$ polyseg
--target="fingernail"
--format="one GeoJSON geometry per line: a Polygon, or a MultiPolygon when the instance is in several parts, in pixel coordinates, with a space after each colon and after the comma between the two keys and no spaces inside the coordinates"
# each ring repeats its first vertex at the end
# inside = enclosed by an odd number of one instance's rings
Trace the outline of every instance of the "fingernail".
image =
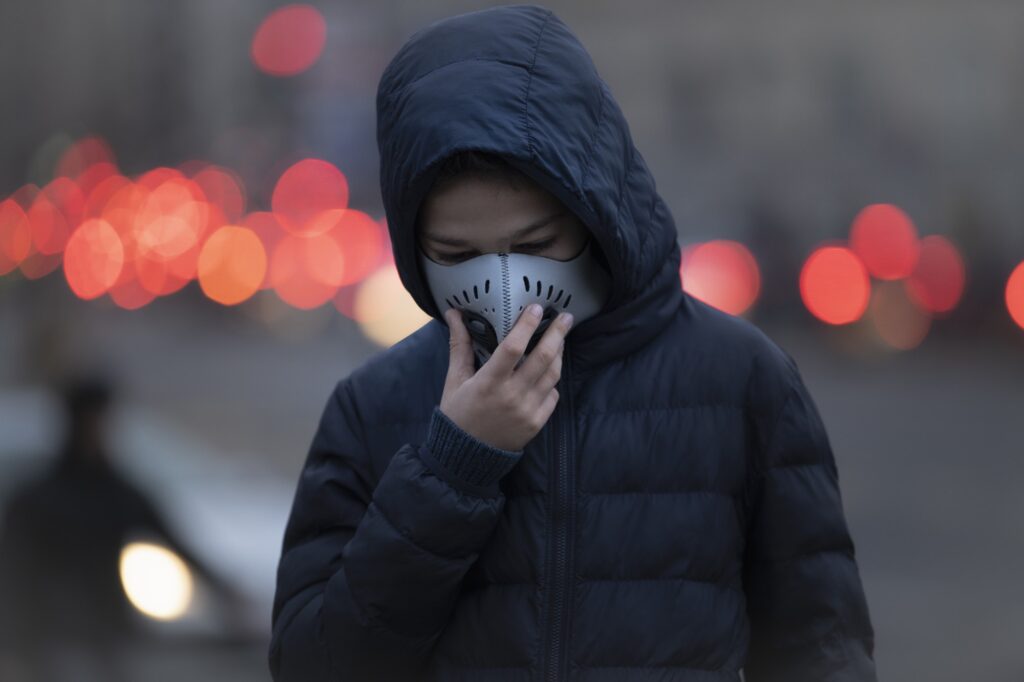
{"type": "Polygon", "coordinates": [[[574,319],[573,315],[569,312],[565,313],[565,321],[567,326],[570,327],[572,326],[574,319]]]}
{"type": "Polygon", "coordinates": [[[536,317],[540,317],[543,311],[541,306],[537,303],[533,303],[528,306],[529,313],[536,317]]]}

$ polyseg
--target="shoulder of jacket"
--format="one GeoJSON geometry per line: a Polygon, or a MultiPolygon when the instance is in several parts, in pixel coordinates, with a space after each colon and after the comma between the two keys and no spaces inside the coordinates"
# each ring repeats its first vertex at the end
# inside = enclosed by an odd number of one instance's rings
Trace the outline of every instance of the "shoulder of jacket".
{"type": "Polygon", "coordinates": [[[358,401],[361,408],[356,416],[365,415],[370,419],[386,421],[388,411],[400,408],[403,401],[395,399],[413,389],[429,384],[428,378],[435,372],[435,368],[448,357],[447,330],[439,320],[432,319],[416,331],[389,347],[373,353],[359,366],[336,382],[333,393],[334,399],[351,406],[358,401]]]}

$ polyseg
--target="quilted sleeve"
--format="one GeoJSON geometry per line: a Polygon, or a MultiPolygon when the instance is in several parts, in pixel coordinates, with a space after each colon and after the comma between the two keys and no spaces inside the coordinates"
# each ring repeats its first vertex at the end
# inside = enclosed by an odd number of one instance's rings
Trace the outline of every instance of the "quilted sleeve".
{"type": "Polygon", "coordinates": [[[424,444],[402,444],[374,487],[360,431],[363,427],[348,379],[338,383],[323,413],[299,479],[283,541],[273,607],[269,663],[274,681],[298,681],[412,679],[422,672],[456,602],[463,577],[494,530],[505,501],[497,481],[516,464],[523,452],[495,449],[460,429],[435,407],[424,444]]]}
{"type": "Polygon", "coordinates": [[[749,651],[744,673],[745,682],[876,682],[873,658],[873,629],[855,557],[855,551],[844,515],[835,460],[822,420],[792,358],[786,356],[791,371],[781,406],[770,420],[754,464],[749,526],[744,563],[744,583],[751,626],[749,651]]]}

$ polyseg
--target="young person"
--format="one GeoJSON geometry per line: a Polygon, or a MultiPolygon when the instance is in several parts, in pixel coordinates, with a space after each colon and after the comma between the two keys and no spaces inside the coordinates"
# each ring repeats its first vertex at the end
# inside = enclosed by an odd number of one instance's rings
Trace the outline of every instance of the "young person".
{"type": "Polygon", "coordinates": [[[678,232],[615,102],[581,44],[555,15],[539,7],[514,5],[452,17],[419,31],[402,47],[381,77],[377,100],[382,192],[398,271],[411,296],[435,319],[337,382],[324,411],[300,476],[281,551],[269,662],[275,680],[655,680],[778,682],[874,681],[873,631],[841,500],[836,462],[822,421],[793,358],[752,324],[691,298],[680,288],[678,232]]]}

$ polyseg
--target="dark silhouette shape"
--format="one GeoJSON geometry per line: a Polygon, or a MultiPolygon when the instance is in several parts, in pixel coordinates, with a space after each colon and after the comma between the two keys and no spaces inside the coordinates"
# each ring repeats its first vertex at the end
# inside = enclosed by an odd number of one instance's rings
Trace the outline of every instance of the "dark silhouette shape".
{"type": "Polygon", "coordinates": [[[102,375],[87,375],[68,380],[62,391],[67,424],[57,460],[52,466],[16,491],[3,514],[0,536],[0,648],[9,648],[22,665],[32,671],[31,680],[124,679],[118,668],[117,648],[145,635],[144,616],[135,612],[120,584],[119,561],[122,548],[132,541],[152,540],[170,548],[190,565],[190,569],[212,587],[229,619],[237,617],[242,597],[179,540],[147,496],[117,470],[107,455],[108,412],[114,397],[113,384],[102,375]]]}

